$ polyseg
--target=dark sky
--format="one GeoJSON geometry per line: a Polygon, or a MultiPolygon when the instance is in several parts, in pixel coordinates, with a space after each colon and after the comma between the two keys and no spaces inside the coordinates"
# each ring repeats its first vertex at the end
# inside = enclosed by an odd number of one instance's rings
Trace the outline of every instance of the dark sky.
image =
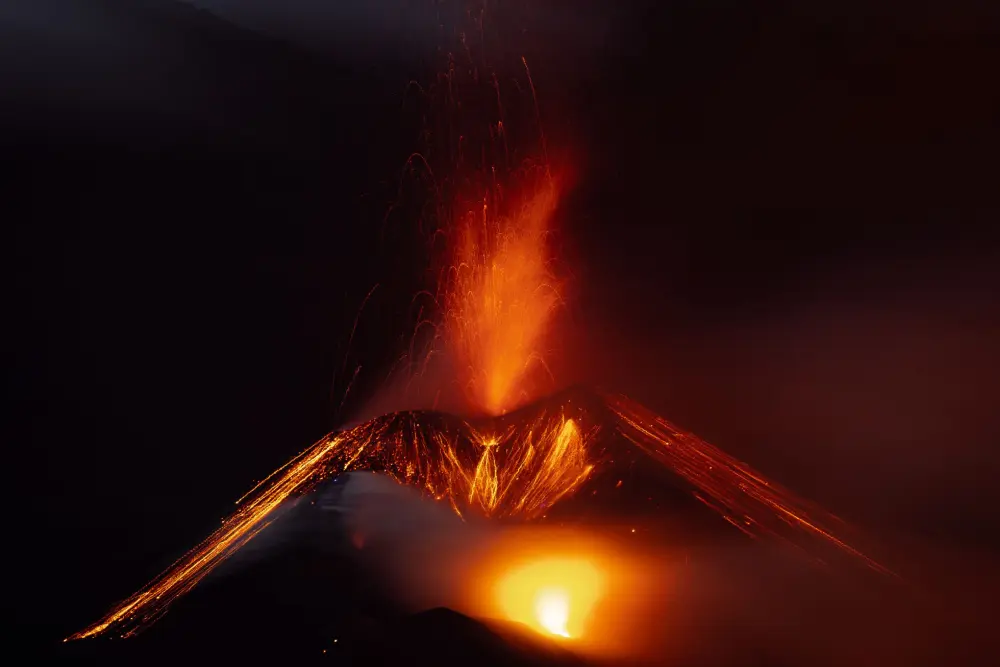
{"type": "MultiPolygon", "coordinates": [[[[996,522],[1000,383],[1000,315],[997,308],[999,114],[1000,32],[992,2],[921,4],[730,2],[622,3],[508,3],[511,54],[529,57],[552,150],[573,155],[580,179],[559,213],[559,243],[573,274],[565,334],[552,354],[558,377],[623,390],[800,491],[881,528],[991,549],[984,526],[996,522]]],[[[212,528],[236,496],[332,426],[342,384],[330,394],[359,305],[374,283],[381,285],[364,312],[348,361],[364,366],[347,414],[362,414],[399,349],[411,296],[427,277],[417,229],[382,226],[404,159],[420,143],[401,102],[407,81],[431,76],[438,64],[431,2],[287,2],[204,0],[231,23],[167,0],[36,0],[0,6],[0,138],[8,166],[8,286],[10,467],[27,512],[18,518],[25,593],[22,621],[40,640],[66,634],[147,579],[212,528]],[[233,22],[296,42],[292,45],[242,31],[233,22]],[[383,5],[408,5],[406,14],[381,11],[383,5]]]]}
{"type": "MultiPolygon", "coordinates": [[[[259,30],[264,30],[313,47],[333,49],[342,52],[353,48],[376,49],[396,40],[432,49],[437,46],[441,18],[449,15],[448,3],[438,3],[433,0],[373,0],[369,2],[325,2],[321,0],[297,0],[279,3],[268,0],[198,0],[190,3],[211,10],[235,23],[259,30]]],[[[573,44],[596,48],[613,20],[620,12],[615,10],[612,3],[597,3],[586,0],[578,3],[555,2],[521,3],[521,7],[505,7],[503,3],[486,3],[488,13],[514,11],[531,13],[532,22],[523,26],[533,32],[554,31],[573,44]]]]}

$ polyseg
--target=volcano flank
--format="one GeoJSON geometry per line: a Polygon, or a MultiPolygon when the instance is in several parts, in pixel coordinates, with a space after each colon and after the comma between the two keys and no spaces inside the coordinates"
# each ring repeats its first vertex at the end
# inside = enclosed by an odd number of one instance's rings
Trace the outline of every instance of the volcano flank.
{"type": "MultiPolygon", "coordinates": [[[[196,587],[208,574],[257,540],[277,539],[289,525],[311,527],[289,529],[293,535],[323,533],[324,519],[301,520],[307,507],[325,506],[343,473],[366,470],[383,474],[392,488],[428,499],[457,522],[531,523],[556,526],[604,526],[651,521],[651,529],[665,534],[746,537],[791,545],[809,561],[827,564],[837,559],[886,574],[890,572],[847,540],[848,529],[840,520],[773,483],[715,447],[679,429],[626,397],[573,388],[504,416],[469,420],[438,412],[403,412],[388,414],[326,436],[256,486],[239,503],[239,509],[212,534],[144,588],[113,609],[102,620],[70,638],[79,639],[104,635],[129,637],[159,619],[171,604],[196,587]]],[[[364,546],[364,535],[353,534],[355,548],[364,546]]],[[[316,566],[330,574],[330,563],[316,566]]]]}

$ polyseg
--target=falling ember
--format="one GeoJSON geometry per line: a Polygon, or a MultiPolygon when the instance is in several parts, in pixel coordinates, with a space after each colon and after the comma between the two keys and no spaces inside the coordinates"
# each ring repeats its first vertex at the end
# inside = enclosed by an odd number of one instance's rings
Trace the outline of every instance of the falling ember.
{"type": "Polygon", "coordinates": [[[536,193],[513,215],[499,215],[492,211],[489,201],[483,200],[480,210],[471,210],[461,217],[452,264],[444,279],[445,331],[448,344],[459,360],[466,396],[476,408],[490,414],[502,414],[531,398],[532,387],[538,374],[546,372],[544,349],[545,337],[554,311],[561,298],[559,281],[550,269],[547,244],[550,222],[557,203],[557,187],[551,178],[547,177],[536,193]]]}
{"type": "Polygon", "coordinates": [[[601,574],[593,564],[585,560],[568,558],[553,558],[546,560],[536,561],[507,573],[497,584],[496,592],[498,604],[503,613],[511,620],[523,623],[545,633],[568,638],[582,636],[589,615],[602,595],[604,582],[601,574]]]}

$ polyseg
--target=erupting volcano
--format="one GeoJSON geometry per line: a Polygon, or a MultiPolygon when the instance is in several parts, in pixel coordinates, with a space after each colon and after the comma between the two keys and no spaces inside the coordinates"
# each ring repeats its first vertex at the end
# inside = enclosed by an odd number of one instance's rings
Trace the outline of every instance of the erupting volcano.
{"type": "MultiPolygon", "coordinates": [[[[162,616],[169,606],[323,483],[347,471],[372,470],[422,491],[463,517],[478,516],[496,520],[579,524],[609,516],[625,520],[638,504],[647,503],[668,514],[690,516],[719,530],[793,545],[813,560],[828,563],[840,557],[886,574],[888,570],[858,548],[839,519],[806,501],[708,443],[680,429],[624,395],[576,388],[551,393],[555,383],[546,364],[546,352],[553,343],[552,321],[563,299],[563,282],[554,270],[550,234],[561,190],[543,151],[530,167],[503,168],[510,155],[508,127],[502,114],[477,135],[455,131],[459,165],[474,175],[453,180],[446,224],[439,227],[448,245],[434,301],[440,306],[436,342],[452,360],[470,417],[431,411],[394,412],[326,435],[253,488],[218,529],[143,588],[70,639],[108,635],[128,637],[162,616]],[[483,159],[470,168],[477,151],[483,159]]],[[[569,600],[590,608],[600,586],[600,575],[586,563],[545,561],[540,566],[512,573],[501,586],[502,605],[513,619],[526,619],[553,635],[573,637],[581,631],[583,614],[569,600]]],[[[470,78],[500,95],[497,79],[478,72],[470,78]]],[[[451,96],[460,84],[453,61],[443,83],[451,96]]]]}

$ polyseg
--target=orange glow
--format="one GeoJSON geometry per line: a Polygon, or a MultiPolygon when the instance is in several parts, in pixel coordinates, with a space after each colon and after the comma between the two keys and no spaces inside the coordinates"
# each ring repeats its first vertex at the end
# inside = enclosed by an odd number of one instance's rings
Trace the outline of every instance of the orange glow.
{"type": "Polygon", "coordinates": [[[557,203],[557,187],[547,176],[543,185],[513,216],[499,215],[493,212],[487,199],[482,200],[481,208],[459,216],[460,226],[453,251],[453,265],[446,275],[444,290],[446,339],[457,357],[467,400],[478,409],[494,415],[503,414],[534,396],[533,385],[538,373],[545,370],[544,342],[553,312],[560,300],[560,284],[551,271],[546,240],[552,215],[557,203]]]}
{"type": "Polygon", "coordinates": [[[68,638],[81,639],[112,632],[127,638],[159,618],[173,601],[190,590],[218,565],[274,521],[283,505],[292,503],[326,479],[348,470],[380,470],[399,482],[419,486],[435,498],[448,502],[457,514],[472,510],[485,516],[535,518],[581,485],[594,468],[587,460],[585,439],[573,419],[543,415],[523,428],[488,436],[464,421],[460,432],[449,438],[442,431],[428,430],[420,412],[385,415],[349,430],[327,436],[266,478],[238,501],[239,509],[223,521],[222,526],[133,596],[116,606],[103,619],[68,638]]]}
{"type": "MultiPolygon", "coordinates": [[[[402,484],[414,485],[447,504],[460,516],[469,511],[488,517],[541,518],[553,505],[577,492],[595,473],[600,457],[588,450],[592,437],[562,413],[547,413],[497,431],[482,431],[476,425],[459,420],[444,423],[436,413],[403,412],[382,416],[346,431],[328,435],[257,485],[238,502],[239,508],[212,534],[137,593],[112,609],[99,621],[69,638],[78,639],[110,633],[128,637],[159,618],[171,603],[197,585],[210,572],[324,480],[348,470],[380,470],[402,484]]],[[[822,563],[832,551],[843,553],[882,574],[892,572],[848,541],[848,526],[831,514],[778,485],[708,443],[680,429],[627,397],[615,395],[604,398],[615,419],[616,432],[642,453],[691,485],[693,495],[749,536],[787,542],[822,563]]],[[[504,575],[498,593],[505,615],[556,635],[578,636],[603,584],[601,574],[588,562],[566,558],[542,561],[504,575]]]]}
{"type": "Polygon", "coordinates": [[[825,562],[820,552],[830,547],[858,560],[876,572],[893,577],[895,573],[848,542],[845,536],[849,528],[843,520],[765,477],[760,473],[693,434],[685,432],[640,404],[623,395],[607,396],[608,406],[618,418],[620,432],[642,451],[692,485],[694,497],[718,513],[730,524],[752,538],[765,537],[786,542],[809,553],[819,563],[825,562]]]}
{"type": "Polygon", "coordinates": [[[602,595],[604,585],[603,576],[593,564],[585,560],[565,558],[553,558],[534,562],[507,573],[497,584],[496,593],[499,607],[510,620],[523,623],[542,632],[568,638],[582,636],[590,613],[602,595]]]}
{"type": "Polygon", "coordinates": [[[478,459],[473,466],[460,460],[449,444],[443,443],[442,467],[439,475],[431,475],[425,483],[427,488],[440,496],[440,487],[451,498],[466,498],[469,505],[480,510],[485,516],[502,516],[535,518],[565,495],[576,489],[591,473],[593,465],[588,463],[584,438],[573,419],[554,420],[542,418],[527,429],[507,432],[500,437],[473,434],[478,450],[478,459]]]}

